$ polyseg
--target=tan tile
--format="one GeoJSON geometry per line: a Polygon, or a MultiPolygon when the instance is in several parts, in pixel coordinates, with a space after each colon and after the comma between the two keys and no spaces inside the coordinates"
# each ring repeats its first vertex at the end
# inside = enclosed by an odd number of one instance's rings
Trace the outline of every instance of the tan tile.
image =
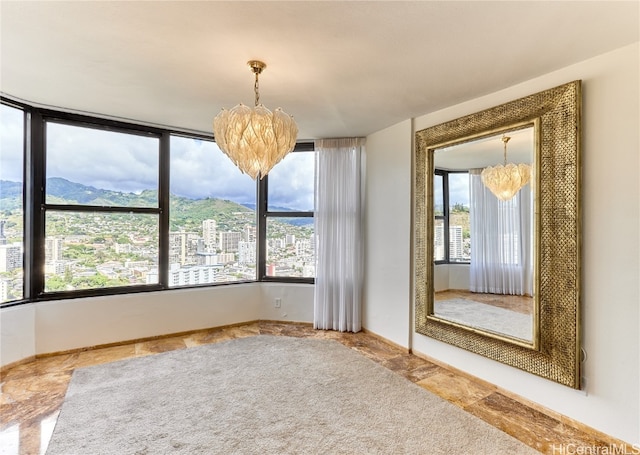
{"type": "Polygon", "coordinates": [[[73,352],[75,353],[62,354],[54,356],[49,356],[37,359],[35,362],[37,368],[38,374],[46,374],[52,372],[57,372],[64,371],[71,372],[78,366],[79,352],[73,352]]]}
{"type": "Polygon", "coordinates": [[[455,404],[463,408],[486,397],[494,392],[495,388],[479,383],[473,381],[465,377],[456,375],[453,373],[445,370],[421,380],[417,384],[426,389],[455,404]]]}
{"type": "Polygon", "coordinates": [[[28,394],[28,398],[18,393],[14,395],[18,398],[14,401],[10,399],[0,405],[0,427],[4,427],[17,423],[21,425],[42,419],[42,417],[59,410],[63,402],[66,391],[66,387],[53,389],[49,391],[28,394]]]}
{"type": "Polygon", "coordinates": [[[164,338],[137,343],[135,345],[135,355],[144,355],[153,354],[176,350],[183,349],[187,347],[184,339],[180,337],[174,337],[170,338],[164,338]]]}
{"type": "Polygon", "coordinates": [[[386,361],[403,353],[404,352],[400,349],[371,336],[355,334],[358,335],[351,339],[346,339],[342,342],[348,346],[369,358],[379,363],[386,361]]]}
{"type": "Polygon", "coordinates": [[[15,401],[28,400],[40,394],[65,393],[71,377],[71,372],[66,372],[62,371],[57,373],[50,373],[24,378],[4,381],[2,385],[2,403],[9,403],[15,401]]]}
{"type": "MultiPolygon", "coordinates": [[[[508,397],[497,392],[467,407],[466,410],[539,451],[546,454],[556,454],[573,447],[593,448],[598,447],[608,447],[606,443],[584,432],[564,424],[557,420],[508,397]]],[[[592,452],[576,452],[574,453],[605,453],[601,451],[596,452],[594,448],[592,452]]]]}
{"type": "Polygon", "coordinates": [[[288,324],[284,324],[281,331],[281,335],[294,337],[298,337],[305,338],[312,337],[315,330],[311,325],[302,325],[288,324]]]}
{"type": "Polygon", "coordinates": [[[243,338],[248,337],[255,336],[260,334],[260,327],[256,324],[253,324],[245,326],[239,326],[224,328],[223,332],[227,333],[231,338],[243,338]]]}
{"type": "Polygon", "coordinates": [[[310,335],[313,338],[333,340],[338,341],[350,347],[352,343],[351,339],[355,339],[354,334],[350,333],[347,333],[331,330],[313,329],[310,335]]]}
{"type": "Polygon", "coordinates": [[[282,335],[282,333],[285,328],[286,324],[274,322],[262,321],[259,326],[259,331],[261,335],[272,335],[277,336],[282,335]]]}
{"type": "Polygon", "coordinates": [[[185,345],[188,347],[193,347],[205,344],[211,344],[238,338],[242,338],[259,335],[260,333],[260,326],[256,323],[255,323],[244,326],[238,326],[215,328],[201,331],[194,333],[189,336],[184,338],[185,345]]]}
{"type": "Polygon", "coordinates": [[[36,360],[26,363],[20,364],[2,372],[2,375],[0,376],[0,380],[4,381],[7,380],[23,378],[32,376],[37,374],[37,369],[36,360]]]}
{"type": "Polygon", "coordinates": [[[417,382],[435,374],[444,372],[445,370],[441,367],[428,361],[407,353],[386,360],[381,363],[385,367],[401,375],[413,382],[417,382]]]}
{"type": "Polygon", "coordinates": [[[42,440],[41,433],[41,422],[38,420],[34,420],[20,426],[20,435],[19,442],[20,454],[40,454],[42,440]]]}
{"type": "Polygon", "coordinates": [[[225,332],[223,328],[216,328],[214,329],[204,330],[195,333],[183,339],[187,347],[193,347],[201,345],[210,344],[232,339],[233,338],[229,333],[225,332]]]}
{"type": "Polygon", "coordinates": [[[87,351],[79,352],[76,367],[83,367],[116,361],[132,357],[136,357],[135,344],[124,345],[97,349],[92,349],[87,351]]]}

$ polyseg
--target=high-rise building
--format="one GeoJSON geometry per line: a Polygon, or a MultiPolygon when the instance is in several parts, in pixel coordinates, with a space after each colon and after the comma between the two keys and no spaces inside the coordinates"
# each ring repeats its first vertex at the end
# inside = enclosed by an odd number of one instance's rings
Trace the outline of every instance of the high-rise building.
{"type": "Polygon", "coordinates": [[[238,249],[239,255],[238,264],[256,264],[256,241],[251,242],[241,241],[240,240],[238,249]]]}
{"type": "Polygon", "coordinates": [[[22,245],[19,243],[14,243],[12,244],[8,244],[0,245],[0,272],[10,272],[14,270],[22,267],[22,245]]]}
{"type": "Polygon", "coordinates": [[[197,264],[197,258],[198,242],[200,238],[196,233],[182,231],[180,232],[171,232],[169,235],[169,264],[193,265],[197,264]]]}
{"type": "Polygon", "coordinates": [[[247,242],[255,242],[256,240],[256,226],[252,225],[245,225],[243,233],[244,240],[247,242]]]}
{"type": "Polygon", "coordinates": [[[461,226],[449,226],[449,253],[451,261],[459,261],[463,260],[463,234],[461,226]]]}
{"type": "MultiPolygon", "coordinates": [[[[170,268],[168,277],[169,281],[169,286],[179,286],[205,284],[210,284],[215,282],[218,271],[216,266],[201,266],[181,267],[177,264],[173,264],[170,268]]],[[[147,284],[158,283],[158,269],[152,269],[147,273],[146,278],[147,284]]]]}
{"type": "Polygon", "coordinates": [[[233,253],[221,253],[217,255],[218,257],[218,264],[226,264],[235,262],[235,254],[233,253]]]}
{"type": "Polygon", "coordinates": [[[217,245],[216,241],[217,239],[217,224],[216,220],[212,219],[207,219],[202,222],[203,238],[205,251],[210,252],[215,252],[217,245]]]}
{"type": "Polygon", "coordinates": [[[241,239],[241,232],[224,231],[219,233],[219,247],[222,252],[237,252],[239,243],[241,239]]]}
{"type": "Polygon", "coordinates": [[[439,260],[445,260],[445,251],[444,246],[445,242],[444,233],[444,226],[441,222],[434,225],[434,260],[438,261],[439,260]]]}
{"type": "Polygon", "coordinates": [[[6,220],[0,220],[0,245],[5,245],[7,244],[7,240],[4,232],[4,228],[6,223],[6,220]]]}
{"type": "Polygon", "coordinates": [[[301,256],[305,256],[310,255],[312,251],[311,246],[311,241],[309,240],[299,240],[295,242],[296,254],[296,256],[300,257],[301,256]]]}
{"type": "Polygon", "coordinates": [[[56,261],[61,261],[63,258],[63,239],[59,237],[47,237],[45,245],[45,262],[50,263],[56,261]]]}

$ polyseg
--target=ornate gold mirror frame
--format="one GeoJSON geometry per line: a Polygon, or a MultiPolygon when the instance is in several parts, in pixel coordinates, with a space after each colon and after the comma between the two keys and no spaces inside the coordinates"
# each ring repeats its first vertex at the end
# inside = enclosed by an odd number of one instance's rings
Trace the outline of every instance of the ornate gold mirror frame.
{"type": "Polygon", "coordinates": [[[416,145],[414,203],[414,223],[415,325],[418,333],[440,340],[576,389],[580,388],[580,251],[581,243],[580,178],[581,94],[581,81],[575,81],[492,108],[416,132],[416,145]],[[536,254],[538,263],[534,286],[538,307],[538,329],[533,345],[527,346],[454,324],[447,323],[433,316],[434,282],[434,213],[433,190],[434,150],[447,144],[463,142],[467,139],[506,129],[513,125],[533,123],[537,126],[536,187],[536,254]]]}

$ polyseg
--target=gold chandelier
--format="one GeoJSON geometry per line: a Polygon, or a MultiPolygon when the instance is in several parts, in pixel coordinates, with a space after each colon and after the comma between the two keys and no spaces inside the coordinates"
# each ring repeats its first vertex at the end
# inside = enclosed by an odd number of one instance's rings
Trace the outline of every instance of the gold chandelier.
{"type": "Polygon", "coordinates": [[[483,184],[499,199],[503,201],[510,200],[524,186],[530,181],[531,169],[529,165],[525,164],[519,164],[507,163],[507,143],[511,138],[503,135],[502,140],[504,144],[504,165],[497,165],[494,167],[489,166],[481,171],[481,179],[483,184]]]}
{"type": "Polygon", "coordinates": [[[272,112],[259,102],[259,74],[266,68],[266,64],[260,61],[253,60],[246,63],[255,75],[254,91],[255,95],[255,107],[251,108],[240,103],[230,110],[223,109],[215,118],[213,122],[214,137],[218,146],[236,165],[243,172],[255,180],[258,175],[262,178],[286,155],[294,149],[297,137],[298,129],[293,117],[278,108],[272,112]]]}

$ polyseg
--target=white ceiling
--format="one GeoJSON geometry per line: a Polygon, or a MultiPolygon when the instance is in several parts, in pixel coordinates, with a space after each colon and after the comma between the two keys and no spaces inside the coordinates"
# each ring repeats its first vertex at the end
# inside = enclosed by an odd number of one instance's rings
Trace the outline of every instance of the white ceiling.
{"type": "Polygon", "coordinates": [[[453,1],[321,2],[133,2],[14,2],[0,1],[0,89],[5,95],[44,105],[210,133],[212,120],[222,106],[229,108],[240,102],[253,105],[253,76],[245,63],[251,59],[264,60],[268,67],[260,78],[261,101],[269,108],[281,107],[296,118],[302,139],[367,135],[398,122],[504,88],[639,40],[639,2],[588,1],[464,2],[453,1]]]}
{"type": "Polygon", "coordinates": [[[435,168],[446,170],[468,170],[493,166],[504,163],[504,147],[503,136],[508,137],[507,146],[507,154],[508,162],[516,164],[522,163],[533,164],[535,142],[533,125],[523,129],[508,130],[466,142],[461,143],[435,150],[435,168]]]}

